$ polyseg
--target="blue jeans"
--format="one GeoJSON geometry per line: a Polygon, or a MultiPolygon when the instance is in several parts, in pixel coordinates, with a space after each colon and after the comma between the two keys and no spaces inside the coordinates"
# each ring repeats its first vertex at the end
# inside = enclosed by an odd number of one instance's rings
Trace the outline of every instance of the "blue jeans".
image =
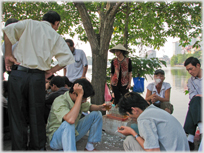
{"type": "Polygon", "coordinates": [[[92,112],[81,119],[80,119],[76,128],[79,134],[78,136],[75,136],[75,124],[69,124],[68,122],[64,121],[60,126],[54,133],[51,141],[50,142],[50,147],[54,150],[72,151],[76,151],[76,142],[79,141],[89,130],[89,133],[88,142],[92,143],[101,142],[102,128],[103,119],[102,121],[102,115],[100,111],[94,111],[92,112]]]}

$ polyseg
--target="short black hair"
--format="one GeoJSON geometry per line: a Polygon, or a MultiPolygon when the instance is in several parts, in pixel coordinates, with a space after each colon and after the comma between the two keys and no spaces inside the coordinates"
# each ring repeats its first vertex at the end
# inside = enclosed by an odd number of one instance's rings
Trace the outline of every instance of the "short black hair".
{"type": "Polygon", "coordinates": [[[53,24],[55,24],[56,21],[61,21],[60,15],[56,12],[51,10],[49,11],[45,14],[44,15],[42,20],[47,21],[53,24]]]}
{"type": "Polygon", "coordinates": [[[58,88],[63,87],[65,86],[65,82],[63,78],[60,76],[55,76],[51,79],[50,84],[52,87],[53,85],[53,84],[57,86],[58,88]]]}
{"type": "Polygon", "coordinates": [[[18,22],[20,20],[13,18],[11,18],[7,20],[5,24],[5,26],[9,25],[9,24],[18,22]]]}
{"type": "Polygon", "coordinates": [[[132,110],[131,107],[137,107],[141,109],[141,110],[145,110],[149,105],[145,99],[139,94],[135,92],[129,92],[127,93],[123,96],[120,98],[118,105],[119,109],[119,113],[123,115],[127,115],[127,111],[128,112],[131,114],[132,114],[132,110]]]}
{"type": "Polygon", "coordinates": [[[201,67],[200,61],[196,58],[192,56],[188,58],[187,58],[184,63],[185,68],[188,64],[191,64],[196,67],[197,64],[200,64],[201,67]]]}
{"type": "Polygon", "coordinates": [[[95,92],[91,83],[85,78],[81,78],[76,80],[75,80],[69,91],[71,93],[75,92],[74,91],[73,88],[76,83],[80,84],[80,86],[81,84],[84,91],[83,99],[84,98],[90,97],[95,95],[95,92]]]}
{"type": "Polygon", "coordinates": [[[66,76],[62,76],[63,80],[64,78],[65,84],[69,87],[71,87],[73,83],[69,81],[69,80],[66,76]]]}
{"type": "Polygon", "coordinates": [[[160,74],[165,75],[165,72],[161,69],[157,69],[154,73],[154,75],[156,75],[160,74]]]}
{"type": "Polygon", "coordinates": [[[51,75],[48,79],[47,77],[47,80],[51,80],[55,75],[51,75]]]}
{"type": "Polygon", "coordinates": [[[73,40],[69,39],[66,39],[65,42],[67,42],[71,45],[69,46],[72,47],[74,46],[74,44],[73,40]]]}

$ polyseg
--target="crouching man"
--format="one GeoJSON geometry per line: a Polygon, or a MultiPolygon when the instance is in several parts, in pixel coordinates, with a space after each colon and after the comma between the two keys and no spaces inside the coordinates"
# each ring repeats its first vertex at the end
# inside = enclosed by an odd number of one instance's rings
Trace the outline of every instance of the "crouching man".
{"type": "Polygon", "coordinates": [[[118,132],[119,132],[127,136],[123,144],[125,151],[189,151],[188,141],[184,130],[178,120],[167,112],[153,105],[153,104],[149,105],[143,97],[133,91],[132,93],[128,93],[123,96],[120,100],[119,105],[119,112],[122,114],[126,114],[132,119],[137,121],[139,131],[140,135],[133,130],[131,127],[121,126],[121,128],[118,128],[118,132]]]}
{"type": "Polygon", "coordinates": [[[89,130],[89,135],[87,144],[85,150],[91,151],[95,150],[93,143],[101,142],[102,128],[102,113],[98,110],[105,111],[105,104],[101,105],[97,105],[91,104],[87,102],[87,98],[94,95],[95,93],[91,84],[87,79],[83,78],[81,79],[77,79],[73,84],[70,90],[66,92],[55,99],[52,105],[48,119],[46,130],[46,134],[48,138],[48,142],[50,145],[51,149],[55,150],[72,151],[76,151],[76,142],[79,141],[89,130]],[[82,112],[86,112],[91,110],[91,113],[80,119],[82,112]]]}

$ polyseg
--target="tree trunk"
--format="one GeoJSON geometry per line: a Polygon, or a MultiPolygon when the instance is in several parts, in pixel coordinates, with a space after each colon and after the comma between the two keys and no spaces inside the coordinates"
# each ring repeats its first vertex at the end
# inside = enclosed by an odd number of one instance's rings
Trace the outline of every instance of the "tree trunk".
{"type": "Polygon", "coordinates": [[[119,7],[122,3],[122,2],[115,3],[111,3],[108,6],[106,14],[102,13],[101,20],[100,34],[96,34],[93,29],[91,22],[90,17],[88,14],[85,6],[84,3],[78,3],[76,2],[74,3],[78,10],[80,14],[87,36],[91,46],[92,52],[92,84],[95,91],[95,95],[91,99],[91,103],[99,105],[104,103],[104,95],[106,79],[107,58],[109,46],[109,44],[113,30],[114,17],[119,7]]]}
{"type": "Polygon", "coordinates": [[[129,28],[128,30],[129,19],[129,15],[130,11],[129,2],[126,2],[126,6],[127,4],[126,9],[126,13],[125,11],[126,15],[125,24],[124,34],[124,38],[123,43],[124,43],[124,47],[128,49],[128,32],[129,28]]]}
{"type": "Polygon", "coordinates": [[[106,75],[107,59],[107,55],[105,58],[104,55],[94,54],[93,52],[92,57],[92,84],[94,87],[95,92],[95,96],[91,98],[91,103],[99,105],[103,103],[104,103],[104,94],[106,79],[106,75]]]}

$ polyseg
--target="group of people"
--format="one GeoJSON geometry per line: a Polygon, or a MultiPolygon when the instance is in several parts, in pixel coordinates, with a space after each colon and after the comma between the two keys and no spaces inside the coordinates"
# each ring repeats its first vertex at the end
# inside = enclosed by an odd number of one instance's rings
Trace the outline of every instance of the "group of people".
{"type": "Polygon", "coordinates": [[[75,50],[73,40],[64,40],[57,32],[61,19],[59,14],[54,11],[48,11],[43,17],[42,21],[31,20],[31,19],[13,22],[2,29],[4,33],[4,42],[5,54],[4,52],[5,69],[9,72],[8,87],[8,108],[9,122],[11,137],[11,150],[45,150],[46,142],[46,134],[52,150],[76,150],[75,143],[78,140],[85,134],[87,130],[90,130],[90,138],[87,144],[86,150],[93,150],[93,143],[100,141],[100,137],[102,130],[102,116],[100,111],[105,111],[105,105],[92,105],[86,101],[87,98],[94,95],[94,91],[90,82],[86,79],[80,77],[84,77],[86,73],[88,64],[84,52],[80,50],[75,50]],[[59,76],[50,77],[56,72],[66,67],[66,79],[59,76]],[[79,121],[81,111],[88,111],[88,110],[92,111],[90,114],[83,118],[83,121],[79,121]],[[52,56],[56,58],[58,62],[57,66],[51,67],[52,56]],[[51,89],[51,93],[45,93],[46,81],[50,78],[52,78],[46,86],[51,89]],[[68,130],[73,135],[69,135],[71,143],[66,136],[68,130]],[[67,88],[65,84],[67,76],[70,84],[67,88]],[[60,139],[61,145],[58,141],[60,136],[65,137],[66,140],[60,139]],[[85,124],[89,123],[85,132],[85,124]],[[29,140],[28,137],[28,128],[30,129],[29,136],[29,140]],[[70,129],[75,129],[76,125],[76,132],[70,129]],[[80,69],[84,69],[81,74],[80,69]],[[65,126],[69,127],[69,129],[63,127],[65,126]],[[46,128],[44,127],[47,120],[46,128]],[[48,114],[44,114],[47,110],[48,114]],[[75,135],[75,133],[77,138],[75,141],[75,135]],[[70,143],[72,147],[68,147],[70,143]],[[66,144],[62,145],[65,142],[66,144]]]}
{"type": "Polygon", "coordinates": [[[127,136],[123,144],[125,151],[189,151],[193,151],[195,146],[194,141],[194,137],[196,132],[197,126],[200,131],[200,136],[201,142],[199,148],[200,152],[202,148],[202,135],[203,131],[202,122],[202,81],[202,72],[201,65],[198,59],[193,57],[189,57],[184,63],[184,65],[191,76],[187,83],[188,88],[190,101],[189,106],[184,125],[183,128],[176,118],[171,115],[173,109],[171,105],[165,101],[169,102],[170,86],[168,83],[163,83],[164,78],[164,74],[163,70],[156,70],[154,75],[155,79],[155,84],[150,83],[147,87],[147,94],[145,100],[140,94],[132,92],[127,93],[120,99],[119,104],[119,112],[124,115],[127,115],[137,122],[139,132],[130,127],[122,126],[117,131],[127,136]],[[159,73],[160,77],[160,81],[156,80],[159,73]],[[164,95],[160,97],[158,94],[164,95]],[[162,105],[165,102],[163,106],[162,105]]]}
{"type": "MultiPolygon", "coordinates": [[[[88,140],[84,151],[96,151],[93,144],[101,141],[103,120],[101,111],[106,111],[105,107],[106,103],[99,105],[92,104],[86,100],[88,98],[94,96],[95,92],[91,83],[85,78],[88,67],[86,56],[83,50],[75,49],[74,42],[70,39],[64,40],[57,32],[61,19],[59,14],[54,11],[48,11],[43,17],[42,21],[29,20],[16,21],[8,25],[3,28],[4,36],[5,54],[4,52],[5,69],[9,72],[8,91],[8,108],[9,122],[11,137],[12,150],[45,150],[46,142],[48,143],[52,150],[76,151],[76,143],[89,131],[88,140]],[[54,73],[64,68],[64,76],[54,76],[54,73]],[[52,56],[56,58],[58,62],[57,66],[51,67],[52,56]],[[90,111],[90,113],[81,118],[82,112],[90,111]],[[28,127],[30,128],[29,139],[28,138],[28,127]],[[45,92],[48,88],[51,92],[45,92]]],[[[193,144],[193,137],[195,134],[196,127],[202,128],[201,113],[201,99],[202,95],[201,91],[202,71],[200,68],[200,63],[191,58],[187,59],[184,65],[188,71],[192,76],[188,83],[190,99],[189,107],[184,128],[180,124],[171,114],[173,113],[173,106],[170,102],[170,84],[163,82],[165,78],[165,74],[163,70],[156,70],[154,74],[155,82],[148,85],[145,99],[137,93],[129,92],[131,86],[132,72],[132,61],[127,57],[128,51],[123,45],[119,44],[109,50],[116,55],[111,64],[111,87],[115,98],[114,102],[119,108],[120,113],[127,115],[131,118],[136,121],[139,131],[138,133],[130,127],[121,126],[117,131],[127,136],[124,142],[124,149],[134,151],[141,150],[150,151],[157,151],[161,150],[170,151],[189,151],[189,145],[193,144]],[[188,134],[188,139],[185,135],[188,134]]]]}

